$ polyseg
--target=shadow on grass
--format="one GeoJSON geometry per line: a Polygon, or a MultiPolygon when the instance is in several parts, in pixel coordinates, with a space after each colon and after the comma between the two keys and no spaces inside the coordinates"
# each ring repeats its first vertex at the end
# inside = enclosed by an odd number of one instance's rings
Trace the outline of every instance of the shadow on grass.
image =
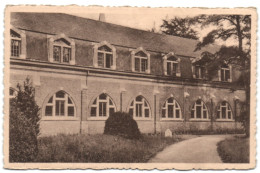
{"type": "Polygon", "coordinates": [[[224,140],[219,142],[218,145],[217,149],[219,154],[221,158],[224,163],[249,163],[249,138],[241,136],[235,136],[237,137],[228,138],[224,140]]]}

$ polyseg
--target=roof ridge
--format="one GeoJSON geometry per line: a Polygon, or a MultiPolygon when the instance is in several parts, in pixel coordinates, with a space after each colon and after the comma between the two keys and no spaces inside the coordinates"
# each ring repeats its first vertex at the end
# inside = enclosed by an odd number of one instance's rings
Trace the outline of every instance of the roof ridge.
{"type": "Polygon", "coordinates": [[[75,15],[66,13],[51,13],[54,14],[59,14],[71,16],[81,18],[86,20],[90,20],[101,23],[104,23],[117,26],[126,28],[130,29],[137,30],[149,33],[158,35],[162,36],[179,38],[183,39],[190,40],[194,41],[199,42],[198,40],[194,39],[187,38],[179,36],[169,35],[163,33],[159,33],[153,32],[138,28],[134,28],[129,26],[126,26],[118,24],[107,22],[102,21],[98,20],[85,17],[75,15]]]}

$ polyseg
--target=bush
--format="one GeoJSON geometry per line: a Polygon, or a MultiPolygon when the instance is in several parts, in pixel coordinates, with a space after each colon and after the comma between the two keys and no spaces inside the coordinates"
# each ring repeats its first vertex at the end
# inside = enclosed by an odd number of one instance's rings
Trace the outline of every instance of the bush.
{"type": "Polygon", "coordinates": [[[136,122],[129,114],[122,112],[116,112],[109,116],[109,117],[106,121],[105,125],[104,134],[115,135],[120,136],[125,138],[134,139],[139,139],[141,135],[136,122]]]}
{"type": "Polygon", "coordinates": [[[9,158],[10,162],[30,162],[34,160],[38,152],[37,137],[39,134],[39,108],[34,99],[34,93],[35,91],[31,84],[29,79],[27,78],[22,88],[20,84],[17,85],[18,91],[17,96],[13,99],[10,100],[9,134],[9,158]]]}

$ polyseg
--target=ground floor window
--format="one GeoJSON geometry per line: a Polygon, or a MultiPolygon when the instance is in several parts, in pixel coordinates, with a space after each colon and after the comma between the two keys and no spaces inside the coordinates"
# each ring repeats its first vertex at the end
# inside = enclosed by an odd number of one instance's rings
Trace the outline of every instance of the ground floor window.
{"type": "Polygon", "coordinates": [[[204,102],[200,99],[198,99],[194,104],[192,107],[191,112],[191,119],[208,119],[208,110],[204,102]]]}
{"type": "Polygon", "coordinates": [[[58,91],[58,92],[53,95],[53,96],[49,98],[47,105],[46,103],[45,112],[45,116],[52,117],[75,117],[75,105],[72,100],[71,98],[66,92],[62,91],[58,91]]]}
{"type": "Polygon", "coordinates": [[[92,117],[102,118],[106,118],[108,117],[116,111],[116,107],[114,103],[110,97],[106,94],[102,93],[104,94],[99,95],[93,102],[91,106],[91,110],[90,115],[92,117]]]}
{"type": "Polygon", "coordinates": [[[150,107],[146,99],[142,96],[137,96],[131,103],[129,107],[129,114],[135,119],[146,119],[151,117],[151,114],[150,107]]]}
{"type": "Polygon", "coordinates": [[[162,111],[162,119],[181,119],[182,115],[181,117],[181,110],[180,106],[176,100],[172,97],[171,97],[163,104],[162,111]]]}
{"type": "Polygon", "coordinates": [[[232,113],[231,108],[228,102],[224,101],[220,103],[217,108],[217,119],[231,120],[232,118],[232,113]]]}

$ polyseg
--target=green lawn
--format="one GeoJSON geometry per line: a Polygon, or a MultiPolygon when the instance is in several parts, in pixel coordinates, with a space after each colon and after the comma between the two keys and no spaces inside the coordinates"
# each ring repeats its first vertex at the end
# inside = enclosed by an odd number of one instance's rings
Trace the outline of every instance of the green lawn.
{"type": "Polygon", "coordinates": [[[218,143],[218,152],[223,162],[228,163],[249,163],[249,138],[241,137],[233,137],[235,138],[231,138],[225,139],[225,140],[218,143]]]}
{"type": "Polygon", "coordinates": [[[142,139],[137,140],[133,140],[127,139],[121,137],[106,135],[60,135],[56,136],[48,137],[43,137],[39,139],[38,148],[39,146],[39,152],[35,162],[118,162],[116,163],[125,162],[131,163],[136,162],[146,162],[158,152],[160,151],[168,145],[178,142],[181,138],[166,138],[159,136],[143,136],[142,139]]]}

